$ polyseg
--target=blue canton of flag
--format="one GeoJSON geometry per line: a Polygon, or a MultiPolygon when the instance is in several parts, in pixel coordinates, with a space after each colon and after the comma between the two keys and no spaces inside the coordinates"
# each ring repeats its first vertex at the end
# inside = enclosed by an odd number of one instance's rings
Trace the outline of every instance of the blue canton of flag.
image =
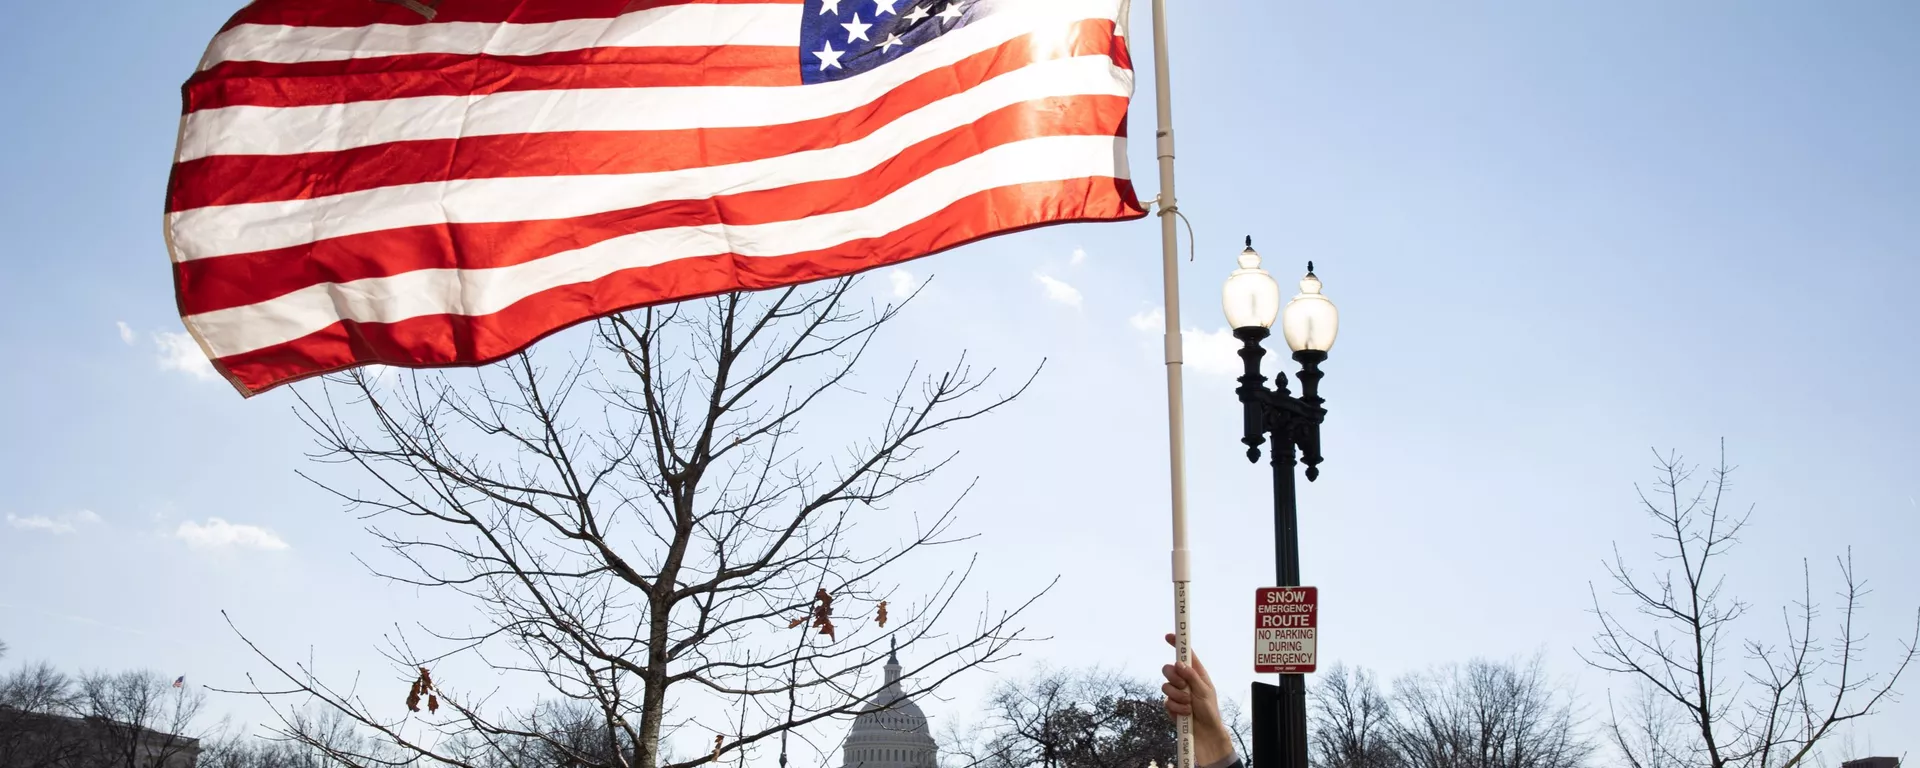
{"type": "Polygon", "coordinates": [[[845,79],[878,67],[946,33],[963,26],[986,11],[984,0],[806,0],[799,55],[802,81],[809,84],[845,79]]]}

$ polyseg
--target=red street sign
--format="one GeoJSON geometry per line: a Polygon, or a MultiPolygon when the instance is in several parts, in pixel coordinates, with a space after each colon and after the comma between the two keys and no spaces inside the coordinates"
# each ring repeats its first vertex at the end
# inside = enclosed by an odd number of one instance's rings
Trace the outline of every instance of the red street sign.
{"type": "Polygon", "coordinates": [[[1317,660],[1317,587],[1265,587],[1256,590],[1256,630],[1254,659],[1256,673],[1305,674],[1315,672],[1317,660]]]}

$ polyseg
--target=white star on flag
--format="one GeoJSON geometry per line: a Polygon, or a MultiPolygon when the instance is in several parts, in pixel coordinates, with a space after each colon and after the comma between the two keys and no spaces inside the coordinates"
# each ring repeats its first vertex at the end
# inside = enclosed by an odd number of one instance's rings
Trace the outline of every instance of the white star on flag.
{"type": "Polygon", "coordinates": [[[884,54],[889,51],[891,47],[905,45],[900,40],[898,34],[889,34],[888,38],[879,46],[879,50],[884,54]]]}
{"type": "Polygon", "coordinates": [[[837,15],[839,11],[838,4],[841,0],[823,0],[821,14],[832,14],[837,15]]]}
{"type": "Polygon", "coordinates": [[[916,22],[929,16],[925,6],[917,5],[909,13],[902,18],[909,22],[916,22]]]}
{"type": "Polygon", "coordinates": [[[950,2],[945,9],[935,15],[940,18],[950,21],[960,18],[961,12],[956,3],[950,2]]]}
{"type": "Polygon", "coordinates": [[[825,41],[823,50],[814,54],[820,58],[820,70],[824,71],[830,68],[841,68],[840,57],[846,52],[833,50],[829,41],[825,41]]]}
{"type": "Polygon", "coordinates": [[[876,8],[875,13],[876,17],[887,14],[895,14],[896,12],[894,7],[899,0],[875,0],[875,4],[876,8]]]}
{"type": "Polygon", "coordinates": [[[867,31],[873,24],[862,23],[856,11],[851,22],[841,24],[848,32],[849,41],[850,45],[855,40],[863,40],[870,41],[867,31]]]}

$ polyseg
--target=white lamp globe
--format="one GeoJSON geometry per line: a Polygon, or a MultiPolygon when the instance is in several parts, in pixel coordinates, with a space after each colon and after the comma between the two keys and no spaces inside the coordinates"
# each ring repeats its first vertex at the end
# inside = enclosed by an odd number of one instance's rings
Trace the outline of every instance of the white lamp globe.
{"type": "Polygon", "coordinates": [[[1329,352],[1334,343],[1338,328],[1338,313],[1334,304],[1321,293],[1321,282],[1313,272],[1312,265],[1309,261],[1307,273],[1299,283],[1300,293],[1291,299],[1284,309],[1283,333],[1288,346],[1294,351],[1308,351],[1329,352]]]}
{"type": "Polygon", "coordinates": [[[1253,327],[1270,328],[1278,318],[1280,307],[1280,291],[1277,283],[1271,275],[1260,267],[1260,255],[1251,247],[1251,238],[1248,236],[1246,249],[1238,256],[1238,269],[1231,273],[1223,288],[1223,309],[1231,327],[1235,329],[1253,327]]]}

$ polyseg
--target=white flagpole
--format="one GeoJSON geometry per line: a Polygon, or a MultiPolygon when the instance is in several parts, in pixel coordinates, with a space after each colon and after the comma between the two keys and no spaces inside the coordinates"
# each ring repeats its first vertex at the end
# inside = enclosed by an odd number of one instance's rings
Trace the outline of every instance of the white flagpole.
{"type": "MultiPolygon", "coordinates": [[[[1180,663],[1192,663],[1189,604],[1190,578],[1185,509],[1183,379],[1182,375],[1183,347],[1181,335],[1177,249],[1177,232],[1170,74],[1164,0],[1152,0],[1152,12],[1157,124],[1156,138],[1160,187],[1158,201],[1162,232],[1166,373],[1167,377],[1172,538],[1171,566],[1174,591],[1176,661],[1180,663]]],[[[1194,768],[1192,717],[1180,717],[1177,722],[1177,768],[1194,768]]]]}

